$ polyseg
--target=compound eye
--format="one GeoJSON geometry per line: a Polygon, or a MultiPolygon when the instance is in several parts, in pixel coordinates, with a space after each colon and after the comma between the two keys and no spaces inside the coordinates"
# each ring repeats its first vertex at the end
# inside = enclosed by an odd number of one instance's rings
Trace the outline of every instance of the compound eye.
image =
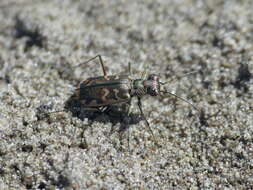
{"type": "Polygon", "coordinates": [[[152,96],[156,96],[160,94],[159,93],[157,89],[153,87],[148,87],[147,89],[147,93],[152,96]]]}
{"type": "Polygon", "coordinates": [[[158,75],[154,74],[150,74],[148,77],[148,80],[151,80],[158,81],[159,79],[158,75]]]}

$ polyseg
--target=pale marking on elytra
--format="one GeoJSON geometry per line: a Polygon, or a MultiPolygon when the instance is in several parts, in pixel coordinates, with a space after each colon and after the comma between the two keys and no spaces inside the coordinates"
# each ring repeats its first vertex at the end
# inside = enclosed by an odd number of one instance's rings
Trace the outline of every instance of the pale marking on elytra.
{"type": "Polygon", "coordinates": [[[117,100],[121,100],[120,99],[118,96],[119,90],[117,89],[113,89],[114,92],[117,100]]]}
{"type": "Polygon", "coordinates": [[[103,102],[106,102],[107,101],[106,97],[110,92],[108,89],[104,88],[101,89],[104,94],[103,94],[101,98],[103,102]]]}
{"type": "Polygon", "coordinates": [[[103,77],[107,80],[110,80],[110,77],[106,75],[106,76],[103,77]]]}
{"type": "Polygon", "coordinates": [[[129,97],[131,96],[127,93],[126,95],[126,93],[122,94],[126,97],[125,98],[121,98],[118,96],[119,90],[118,89],[114,89],[112,90],[116,93],[115,94],[117,100],[123,100],[131,98],[129,97]]]}

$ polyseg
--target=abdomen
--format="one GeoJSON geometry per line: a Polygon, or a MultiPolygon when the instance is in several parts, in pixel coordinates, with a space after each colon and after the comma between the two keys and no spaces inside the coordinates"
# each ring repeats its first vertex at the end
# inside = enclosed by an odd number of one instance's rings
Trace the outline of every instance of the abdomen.
{"type": "Polygon", "coordinates": [[[87,107],[98,107],[125,102],[127,102],[130,100],[131,96],[130,97],[131,81],[127,75],[122,75],[120,76],[107,76],[107,78],[103,77],[90,78],[80,83],[79,87],[76,90],[75,95],[76,97],[82,104],[83,105],[87,107]]]}

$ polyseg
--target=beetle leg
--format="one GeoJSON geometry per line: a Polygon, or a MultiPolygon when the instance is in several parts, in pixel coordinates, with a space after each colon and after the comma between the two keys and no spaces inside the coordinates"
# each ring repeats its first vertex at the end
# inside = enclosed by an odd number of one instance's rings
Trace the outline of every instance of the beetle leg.
{"type": "MultiPolygon", "coordinates": [[[[123,113],[126,113],[126,115],[122,116],[125,118],[123,119],[125,126],[126,124],[128,128],[130,121],[131,123],[130,118],[131,117],[129,117],[131,113],[132,110],[131,99],[130,100],[122,105],[123,113]]],[[[127,131],[128,149],[130,153],[130,140],[131,128],[129,127],[127,131]]]]}
{"type": "Polygon", "coordinates": [[[130,153],[130,136],[131,130],[130,132],[131,129],[129,127],[128,132],[128,149],[130,153]]]}
{"type": "Polygon", "coordinates": [[[144,114],[142,109],[142,105],[141,98],[138,98],[138,106],[142,116],[144,119],[149,130],[152,135],[154,140],[156,141],[154,142],[157,142],[153,132],[144,114]]]}
{"type": "Polygon", "coordinates": [[[131,98],[128,102],[122,103],[121,107],[122,109],[122,113],[126,114],[128,117],[130,115],[132,106],[131,105],[131,98]]]}
{"type": "Polygon", "coordinates": [[[103,106],[99,108],[98,108],[101,112],[105,112],[110,109],[109,108],[108,106],[107,106],[103,106]]]}
{"type": "Polygon", "coordinates": [[[85,64],[97,58],[98,56],[100,63],[100,64],[102,68],[104,77],[108,76],[107,75],[107,72],[106,72],[102,58],[102,56],[100,55],[96,55],[96,56],[88,60],[83,63],[80,64],[74,67],[77,67],[83,64],[85,64]]]}
{"type": "Polygon", "coordinates": [[[132,109],[131,99],[128,103],[128,105],[127,116],[130,116],[132,109]]]}
{"type": "Polygon", "coordinates": [[[144,71],[142,72],[141,79],[144,80],[146,78],[147,74],[147,65],[145,63],[144,67],[144,71]]]}
{"type": "MultiPolygon", "coordinates": [[[[127,115],[128,119],[131,113],[132,109],[131,98],[128,103],[129,107],[128,105],[127,115]]],[[[130,142],[131,130],[130,132],[131,128],[129,126],[128,133],[128,148],[130,153],[130,142]]]]}
{"type": "Polygon", "coordinates": [[[105,78],[107,75],[107,73],[104,66],[101,55],[97,55],[96,57],[99,57],[100,62],[103,72],[105,78]]]}
{"type": "Polygon", "coordinates": [[[128,62],[128,71],[130,76],[132,76],[132,71],[131,64],[132,63],[128,62]]]}

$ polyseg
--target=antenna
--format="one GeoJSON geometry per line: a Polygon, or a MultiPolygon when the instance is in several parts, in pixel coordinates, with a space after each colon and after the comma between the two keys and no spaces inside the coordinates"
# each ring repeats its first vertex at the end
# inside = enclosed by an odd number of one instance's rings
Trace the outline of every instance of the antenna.
{"type": "MultiPolygon", "coordinates": [[[[185,74],[183,74],[180,76],[178,76],[180,79],[192,74],[194,74],[200,71],[192,71],[194,72],[189,72],[185,74]]],[[[175,77],[174,77],[168,81],[164,82],[158,82],[163,85],[164,85],[173,81],[177,78],[175,77]]]]}
{"type": "MultiPolygon", "coordinates": [[[[179,95],[174,94],[170,92],[164,91],[159,91],[161,92],[169,94],[187,103],[193,107],[193,108],[199,112],[201,111],[194,105],[194,104],[183,98],[178,96],[179,95]]],[[[162,97],[164,97],[163,95],[162,97]]]]}

